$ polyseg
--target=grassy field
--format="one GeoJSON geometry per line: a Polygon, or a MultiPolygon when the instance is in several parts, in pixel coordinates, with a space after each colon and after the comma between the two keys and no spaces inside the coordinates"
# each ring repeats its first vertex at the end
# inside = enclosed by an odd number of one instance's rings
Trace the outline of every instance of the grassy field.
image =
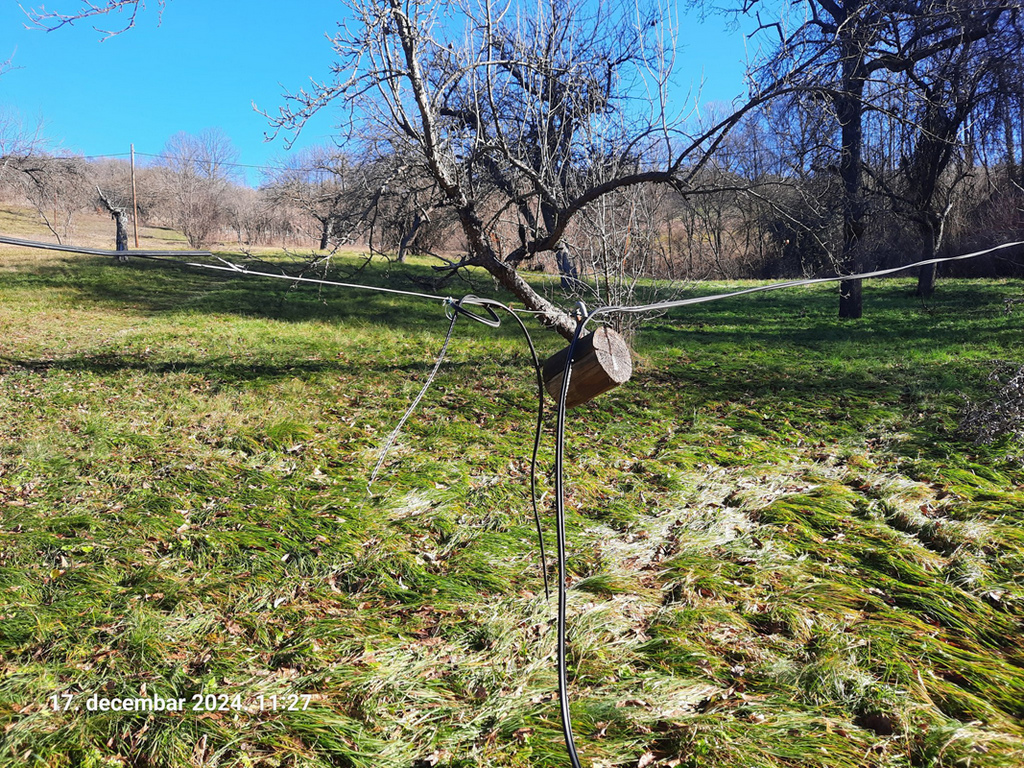
{"type": "MultiPolygon", "coordinates": [[[[448,325],[439,304],[182,272],[147,264],[2,249],[0,267],[0,765],[53,766],[566,766],[555,693],[553,605],[544,599],[528,499],[528,467],[535,392],[526,350],[513,329],[460,324],[445,366],[368,494],[365,481],[383,443],[432,365],[448,325]],[[100,700],[119,702],[164,701],[164,711],[101,711],[100,700]]],[[[649,321],[639,336],[633,381],[572,412],[568,430],[571,697],[579,747],[586,766],[745,768],[891,766],[1019,766],[1024,764],[1024,474],[1020,444],[973,445],[955,432],[963,396],[984,399],[995,360],[1023,362],[1020,314],[1004,314],[1003,298],[1021,296],[1019,283],[944,282],[934,302],[912,300],[909,280],[869,283],[864,321],[836,321],[834,288],[792,290],[700,306],[649,321]]],[[[358,279],[415,290],[427,267],[373,264],[358,279]]],[[[562,339],[540,333],[544,355],[563,347],[562,339]]]]}

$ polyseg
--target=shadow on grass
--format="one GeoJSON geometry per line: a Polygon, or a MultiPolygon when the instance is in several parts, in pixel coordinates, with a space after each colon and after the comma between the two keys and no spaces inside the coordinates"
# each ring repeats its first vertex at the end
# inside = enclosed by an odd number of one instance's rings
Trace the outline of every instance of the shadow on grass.
{"type": "MultiPolygon", "coordinates": [[[[288,282],[284,280],[203,271],[183,265],[165,264],[130,259],[126,264],[114,264],[106,258],[80,258],[4,275],[5,286],[15,288],[72,290],[78,297],[98,304],[155,315],[186,313],[228,314],[296,322],[320,322],[388,325],[403,330],[419,330],[445,320],[440,300],[450,295],[456,298],[469,293],[494,294],[490,280],[454,281],[437,292],[438,301],[358,289],[288,282]]],[[[354,267],[329,274],[328,279],[431,295],[430,283],[438,275],[427,265],[404,265],[395,269],[388,263],[371,263],[354,275],[354,267]]],[[[262,271],[271,271],[265,266],[253,266],[262,271]]]]}
{"type": "MultiPolygon", "coordinates": [[[[364,375],[368,372],[383,374],[399,372],[410,375],[426,374],[433,368],[434,360],[399,364],[394,363],[358,361],[301,359],[278,363],[239,361],[237,357],[223,356],[189,360],[148,360],[135,354],[121,355],[105,353],[53,359],[24,359],[0,356],[0,373],[20,369],[34,373],[43,374],[53,371],[86,373],[103,375],[130,372],[143,372],[157,375],[191,373],[222,384],[235,384],[257,381],[270,381],[316,374],[351,375],[364,375]]],[[[461,361],[445,359],[445,370],[471,373],[479,369],[479,363],[472,360],[461,361]]]]}

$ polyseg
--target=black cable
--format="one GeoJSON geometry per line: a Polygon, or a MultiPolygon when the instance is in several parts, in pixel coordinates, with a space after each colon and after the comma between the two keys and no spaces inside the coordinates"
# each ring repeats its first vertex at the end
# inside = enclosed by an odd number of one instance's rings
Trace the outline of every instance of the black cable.
{"type": "Polygon", "coordinates": [[[558,585],[557,658],[560,712],[567,751],[573,768],[581,768],[573,737],[568,695],[566,644],[567,606],[566,571],[567,570],[565,524],[563,468],[566,404],[574,352],[586,321],[585,308],[578,316],[578,323],[566,357],[557,409],[555,465],[556,528],[557,533],[558,585]]]}
{"type": "MultiPolygon", "coordinates": [[[[513,317],[521,329],[530,351],[538,385],[538,406],[531,460],[530,481],[531,497],[533,516],[538,540],[542,575],[546,600],[550,598],[550,588],[545,544],[540,516],[537,489],[537,461],[543,428],[544,406],[544,396],[545,392],[542,367],[532,338],[525,324],[516,311],[506,305],[491,299],[483,299],[476,297],[464,297],[463,301],[468,298],[476,305],[485,307],[492,306],[504,310],[513,317]]],[[[460,311],[478,320],[478,318],[462,309],[460,304],[460,311]]]]}

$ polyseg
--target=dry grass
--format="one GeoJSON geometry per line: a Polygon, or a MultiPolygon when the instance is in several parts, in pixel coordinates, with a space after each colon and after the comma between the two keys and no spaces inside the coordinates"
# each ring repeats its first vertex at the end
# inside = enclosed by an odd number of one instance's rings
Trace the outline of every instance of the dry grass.
{"type": "MultiPolygon", "coordinates": [[[[401,437],[371,495],[364,488],[378,450],[431,364],[447,326],[438,309],[389,298],[318,294],[151,268],[4,249],[0,277],[0,498],[0,763],[48,766],[564,766],[555,690],[553,607],[543,597],[526,491],[533,383],[513,332],[460,327],[449,363],[401,437]],[[116,713],[78,709],[93,694],[116,697],[212,695],[248,705],[214,712],[116,713]],[[310,696],[308,709],[252,709],[258,696],[310,696]],[[69,694],[76,707],[53,712],[52,695],[69,694]]],[[[572,414],[569,432],[570,650],[573,715],[586,766],[897,768],[1024,765],[1024,583],[1022,447],[1009,441],[976,447],[955,435],[958,390],[982,394],[991,361],[1019,353],[1019,328],[1000,309],[1012,285],[983,282],[948,286],[926,313],[894,282],[873,287],[866,321],[855,326],[833,322],[831,295],[816,291],[727,305],[652,323],[641,337],[635,380],[572,414]]],[[[390,271],[378,263],[363,277],[400,286],[425,268],[390,271]]],[[[0,214],[0,229],[21,219],[16,211],[0,214]]],[[[541,337],[547,354],[561,341],[541,337]]]]}

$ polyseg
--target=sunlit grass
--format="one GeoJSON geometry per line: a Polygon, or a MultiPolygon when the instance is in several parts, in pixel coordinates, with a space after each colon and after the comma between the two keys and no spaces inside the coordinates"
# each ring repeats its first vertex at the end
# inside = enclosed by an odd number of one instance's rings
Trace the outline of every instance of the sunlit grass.
{"type": "MultiPolygon", "coordinates": [[[[383,442],[429,371],[448,327],[441,305],[200,275],[140,264],[5,251],[15,268],[0,272],[0,692],[0,763],[37,765],[270,766],[565,766],[555,697],[553,605],[545,602],[527,494],[534,383],[526,352],[514,331],[460,323],[449,360],[368,492],[365,483],[383,442]],[[91,698],[218,697],[244,705],[211,712],[93,712],[84,705],[91,698]]],[[[908,281],[869,283],[864,322],[835,321],[832,290],[806,289],[696,307],[650,321],[639,337],[634,381],[571,413],[568,436],[571,702],[583,761],[592,766],[1014,766],[1024,763],[1024,587],[1024,496],[1020,445],[973,446],[954,433],[962,395],[982,397],[993,359],[1021,361],[1019,316],[1004,315],[1002,298],[1020,293],[1017,284],[994,281],[945,283],[929,305],[912,299],[908,281]]],[[[358,279],[416,290],[430,268],[374,263],[358,279]]],[[[544,525],[550,525],[550,447],[543,455],[544,525]]],[[[543,355],[560,349],[563,340],[538,332],[543,355]]],[[[464,290],[490,294],[489,280],[464,290]]]]}

